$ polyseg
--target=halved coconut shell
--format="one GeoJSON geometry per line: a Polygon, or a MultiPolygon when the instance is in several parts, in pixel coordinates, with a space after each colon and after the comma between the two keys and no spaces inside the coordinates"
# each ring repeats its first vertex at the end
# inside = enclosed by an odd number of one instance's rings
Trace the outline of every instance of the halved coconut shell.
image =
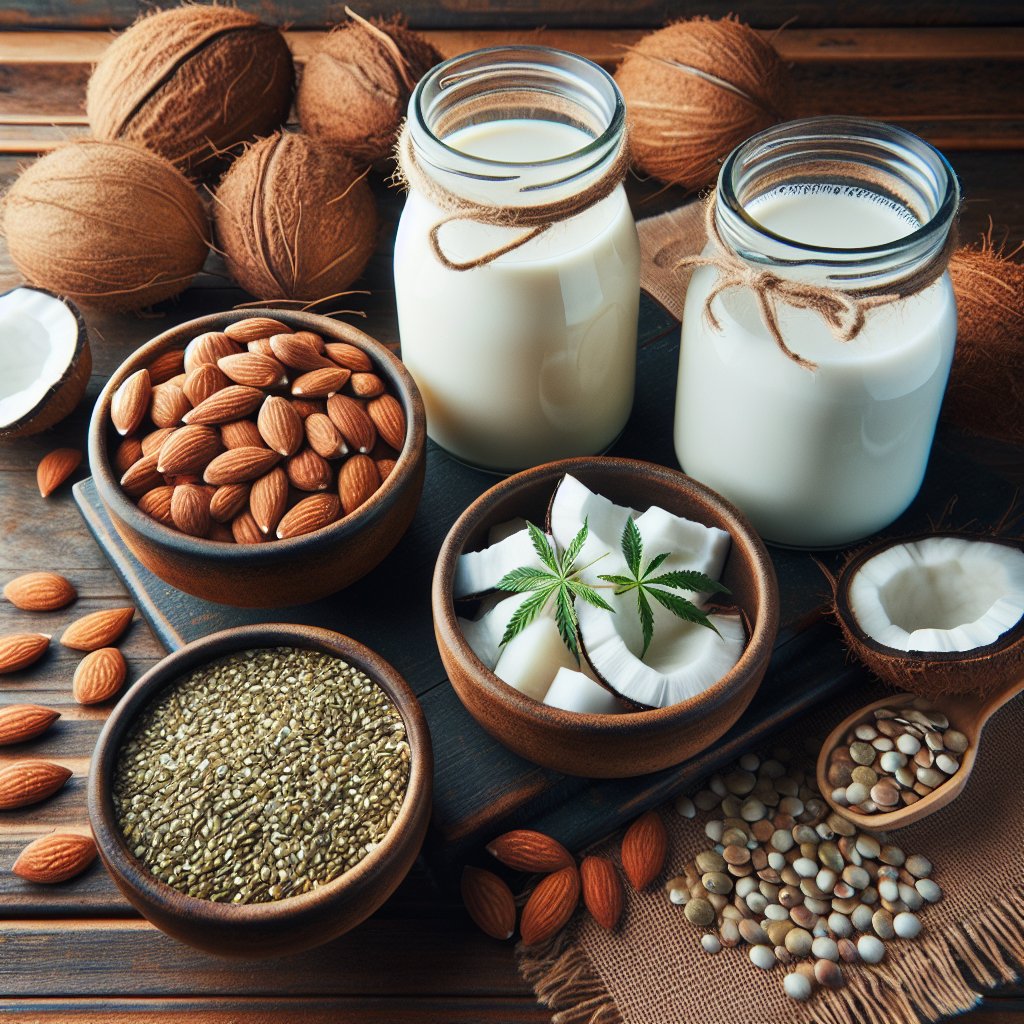
{"type": "Polygon", "coordinates": [[[22,286],[0,295],[0,438],[5,439],[32,435],[53,426],[72,412],[85,394],[92,368],[92,361],[86,326],[80,312],[72,302],[44,289],[22,286]]]}
{"type": "Polygon", "coordinates": [[[958,533],[938,533],[871,544],[850,556],[834,583],[835,613],[851,651],[873,673],[893,687],[932,698],[951,693],[990,693],[1024,672],[1024,550],[1018,541],[958,533]]]}

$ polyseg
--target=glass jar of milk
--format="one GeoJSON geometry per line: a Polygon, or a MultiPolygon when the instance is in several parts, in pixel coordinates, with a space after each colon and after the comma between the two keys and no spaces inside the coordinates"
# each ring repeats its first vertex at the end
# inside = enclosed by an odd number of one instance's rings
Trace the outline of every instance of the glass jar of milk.
{"type": "Polygon", "coordinates": [[[621,183],[594,204],[540,230],[484,222],[443,209],[427,193],[436,188],[467,202],[506,211],[512,221],[518,208],[567,202],[571,209],[624,160],[625,109],[616,84],[605,71],[583,58],[542,47],[517,46],[488,49],[459,56],[436,67],[417,86],[410,100],[407,141],[426,188],[412,183],[397,232],[394,265],[402,357],[423,394],[429,436],[462,461],[493,470],[513,471],[558,458],[602,452],[619,436],[630,414],[634,391],[639,283],[639,246],[634,222],[621,183]]]}
{"type": "Polygon", "coordinates": [[[768,129],[739,146],[723,165],[714,202],[714,223],[724,250],[710,243],[703,255],[720,263],[698,267],[688,284],[683,321],[675,418],[675,447],[682,468],[736,503],[766,539],[786,546],[838,547],[886,527],[904,511],[920,489],[951,363],[956,333],[956,307],[949,275],[943,271],[959,201],[958,183],[948,163],[934,148],[901,128],[860,119],[832,117],[791,122],[768,129]],[[839,319],[857,322],[859,302],[865,320],[847,341],[837,336],[819,310],[788,302],[772,281],[826,288],[840,301],[839,319]],[[711,295],[739,266],[768,292],[740,284],[711,295]],[[914,278],[933,281],[915,294],[890,302],[886,295],[915,291],[914,278]],[[787,355],[767,325],[774,314],[782,340],[796,358],[787,355]]]}

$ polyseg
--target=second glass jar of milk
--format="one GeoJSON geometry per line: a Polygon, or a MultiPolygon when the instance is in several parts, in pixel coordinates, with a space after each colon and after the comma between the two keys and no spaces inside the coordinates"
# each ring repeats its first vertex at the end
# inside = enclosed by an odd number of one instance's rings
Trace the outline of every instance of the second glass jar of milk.
{"type": "Polygon", "coordinates": [[[735,502],[768,541],[805,548],[840,546],[889,526],[911,503],[921,485],[950,368],[956,333],[956,306],[945,262],[959,201],[958,181],[943,156],[916,136],[890,125],[832,116],[774,126],[738,147],[723,165],[714,202],[712,241],[688,285],[683,322],[675,422],[675,447],[682,468],[735,502]]]}
{"type": "Polygon", "coordinates": [[[585,59],[543,47],[498,47],[463,55],[439,65],[420,82],[412,96],[403,144],[416,168],[397,233],[394,270],[402,355],[425,400],[429,436],[459,459],[490,469],[509,472],[565,456],[593,454],[606,449],[624,428],[634,397],[640,246],[621,180],[626,110],[611,76],[585,59]],[[548,206],[570,210],[570,215],[539,227],[517,222],[516,210],[548,206]],[[485,222],[451,208],[451,199],[501,212],[504,223],[485,222]]]}

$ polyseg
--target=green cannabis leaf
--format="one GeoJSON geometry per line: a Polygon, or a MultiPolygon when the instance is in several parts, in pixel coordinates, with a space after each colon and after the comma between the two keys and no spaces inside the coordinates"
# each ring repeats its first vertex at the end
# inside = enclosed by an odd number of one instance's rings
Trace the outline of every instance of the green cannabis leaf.
{"type": "Polygon", "coordinates": [[[588,525],[585,519],[583,526],[559,557],[545,534],[532,523],[526,525],[534,548],[544,568],[523,567],[510,571],[497,584],[498,589],[519,593],[531,593],[510,618],[500,644],[507,644],[524,630],[538,615],[550,599],[554,599],[555,619],[561,638],[578,663],[580,657],[577,637],[578,625],[573,599],[577,597],[599,608],[613,612],[613,608],[591,587],[579,580],[580,574],[586,567],[577,568],[575,564],[588,535],[588,525]]]}
{"type": "Polygon", "coordinates": [[[703,573],[695,570],[670,571],[658,576],[653,575],[671,554],[667,552],[657,555],[642,570],[643,548],[642,538],[633,518],[629,516],[622,535],[621,546],[631,576],[601,574],[600,579],[614,585],[616,596],[636,591],[638,612],[643,633],[644,643],[641,660],[646,653],[653,638],[654,626],[653,610],[649,598],[653,598],[680,619],[696,623],[718,632],[715,626],[704,612],[690,601],[669,591],[673,589],[700,592],[728,592],[726,588],[703,573]]]}

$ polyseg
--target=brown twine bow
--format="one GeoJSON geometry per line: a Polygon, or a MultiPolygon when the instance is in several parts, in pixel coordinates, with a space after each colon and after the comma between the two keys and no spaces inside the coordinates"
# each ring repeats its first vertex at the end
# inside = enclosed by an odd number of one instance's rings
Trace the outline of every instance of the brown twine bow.
{"type": "Polygon", "coordinates": [[[409,189],[415,189],[448,214],[432,226],[429,233],[431,248],[438,261],[449,270],[464,271],[487,265],[506,253],[513,251],[547,231],[553,224],[563,221],[595,205],[612,194],[625,177],[629,167],[629,149],[625,131],[618,150],[600,178],[585,189],[572,193],[552,202],[530,206],[498,206],[476,202],[451,192],[423,170],[417,160],[407,121],[397,140],[395,181],[409,189]],[[451,259],[444,253],[438,233],[446,224],[459,220],[467,220],[501,227],[526,229],[520,237],[471,260],[460,262],[451,259]]]}
{"type": "Polygon", "coordinates": [[[769,270],[757,268],[737,255],[721,236],[715,215],[716,192],[712,191],[705,206],[705,226],[708,238],[717,250],[710,256],[687,256],[676,262],[675,268],[710,266],[719,270],[719,278],[705,300],[703,315],[714,330],[720,332],[722,325],[712,309],[713,300],[727,290],[738,287],[748,288],[756,297],[763,323],[784,355],[802,367],[814,371],[818,364],[795,353],[785,341],[779,323],[779,306],[784,304],[794,308],[811,310],[821,317],[837,341],[847,344],[862,331],[869,310],[916,294],[938,280],[945,271],[956,244],[955,221],[942,249],[922,266],[901,277],[878,288],[843,290],[787,279],[769,270]]]}

